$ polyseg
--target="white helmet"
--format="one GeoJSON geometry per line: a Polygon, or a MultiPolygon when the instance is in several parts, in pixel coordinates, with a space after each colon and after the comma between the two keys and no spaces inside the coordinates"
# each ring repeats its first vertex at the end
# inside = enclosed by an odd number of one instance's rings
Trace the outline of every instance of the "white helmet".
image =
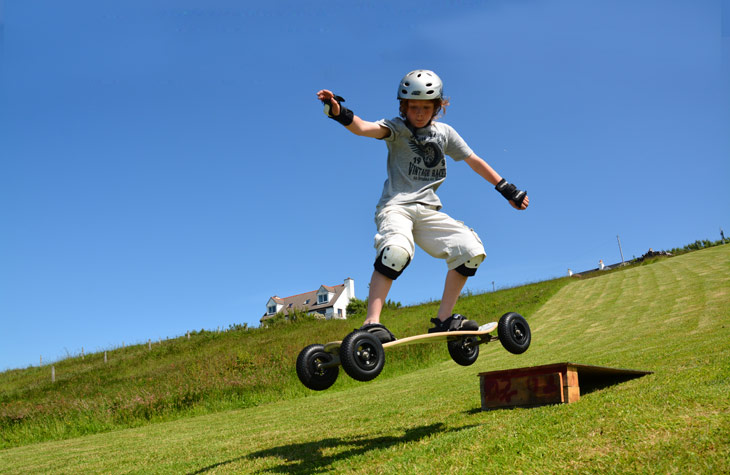
{"type": "Polygon", "coordinates": [[[418,99],[422,100],[439,99],[442,97],[442,91],[443,87],[441,79],[432,71],[428,70],[415,70],[404,76],[400,83],[398,91],[398,99],[418,99]]]}

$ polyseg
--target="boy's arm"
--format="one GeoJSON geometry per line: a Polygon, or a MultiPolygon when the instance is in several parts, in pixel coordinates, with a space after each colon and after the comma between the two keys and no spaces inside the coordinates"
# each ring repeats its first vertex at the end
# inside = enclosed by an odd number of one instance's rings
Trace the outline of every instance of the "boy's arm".
{"type": "MultiPolygon", "coordinates": [[[[371,122],[364,120],[353,114],[351,123],[344,126],[351,132],[356,135],[381,139],[388,137],[391,132],[387,127],[371,122]]],[[[332,117],[336,117],[340,115],[342,109],[335,95],[330,90],[320,90],[317,94],[318,99],[323,102],[329,107],[328,116],[332,117]]]]}
{"type": "MultiPolygon", "coordinates": [[[[476,154],[473,153],[464,160],[473,170],[491,184],[495,186],[501,192],[498,186],[502,183],[503,179],[491,166],[476,154]]],[[[516,209],[523,210],[529,206],[529,198],[525,193],[523,200],[519,206],[512,200],[508,198],[510,205],[516,209]]]]}
{"type": "Polygon", "coordinates": [[[355,115],[352,124],[346,127],[348,130],[357,135],[379,139],[387,138],[391,133],[390,129],[386,127],[373,122],[366,121],[355,115]]]}
{"type": "Polygon", "coordinates": [[[486,162],[475,154],[473,153],[464,160],[475,172],[481,176],[491,184],[496,186],[501,181],[502,177],[486,162]]]}

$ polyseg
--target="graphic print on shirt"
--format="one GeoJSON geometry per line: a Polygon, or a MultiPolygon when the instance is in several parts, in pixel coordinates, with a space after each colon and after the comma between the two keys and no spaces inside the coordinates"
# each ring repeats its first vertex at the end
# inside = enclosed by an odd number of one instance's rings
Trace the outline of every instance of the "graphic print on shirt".
{"type": "Polygon", "coordinates": [[[442,179],[446,177],[445,157],[442,146],[438,141],[428,138],[419,140],[412,138],[409,141],[409,146],[416,155],[412,160],[409,166],[409,175],[413,180],[426,181],[434,181],[442,179]]]}

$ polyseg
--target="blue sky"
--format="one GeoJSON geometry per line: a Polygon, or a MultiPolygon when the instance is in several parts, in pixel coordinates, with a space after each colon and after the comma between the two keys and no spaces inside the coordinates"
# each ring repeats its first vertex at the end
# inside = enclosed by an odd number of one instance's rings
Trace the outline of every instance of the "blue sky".
{"type": "MultiPolygon", "coordinates": [[[[225,328],[238,322],[256,326],[270,295],[288,296],[354,278],[358,296],[365,299],[373,260],[374,209],[385,178],[385,144],[353,135],[323,115],[314,92],[326,87],[343,96],[355,113],[368,120],[397,116],[396,87],[402,75],[416,68],[432,69],[442,77],[451,105],[443,120],[456,128],[478,155],[530,195],[530,210],[518,213],[464,163],[448,162],[448,178],[439,191],[446,212],[474,228],[485,242],[488,258],[466,288],[476,292],[564,275],[569,267],[577,271],[620,261],[618,234],[627,260],[651,249],[678,248],[697,239],[718,239],[721,226],[730,236],[730,1],[685,0],[589,1],[318,2],[146,1],[105,2],[5,0],[0,8],[0,371],[72,355],[184,334],[187,330],[225,328]]],[[[440,298],[446,265],[420,251],[389,296],[407,305],[440,298]]],[[[469,316],[487,322],[499,316],[469,316]]]]}

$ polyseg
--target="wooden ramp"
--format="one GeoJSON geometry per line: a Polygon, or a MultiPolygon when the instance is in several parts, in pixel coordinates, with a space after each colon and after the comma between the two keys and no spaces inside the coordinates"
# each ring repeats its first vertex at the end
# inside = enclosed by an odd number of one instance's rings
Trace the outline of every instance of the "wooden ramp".
{"type": "Polygon", "coordinates": [[[585,365],[567,362],[539,366],[479,373],[482,410],[513,407],[529,407],[549,404],[570,403],[578,401],[581,395],[616,384],[646,375],[652,372],[585,365]]]}

